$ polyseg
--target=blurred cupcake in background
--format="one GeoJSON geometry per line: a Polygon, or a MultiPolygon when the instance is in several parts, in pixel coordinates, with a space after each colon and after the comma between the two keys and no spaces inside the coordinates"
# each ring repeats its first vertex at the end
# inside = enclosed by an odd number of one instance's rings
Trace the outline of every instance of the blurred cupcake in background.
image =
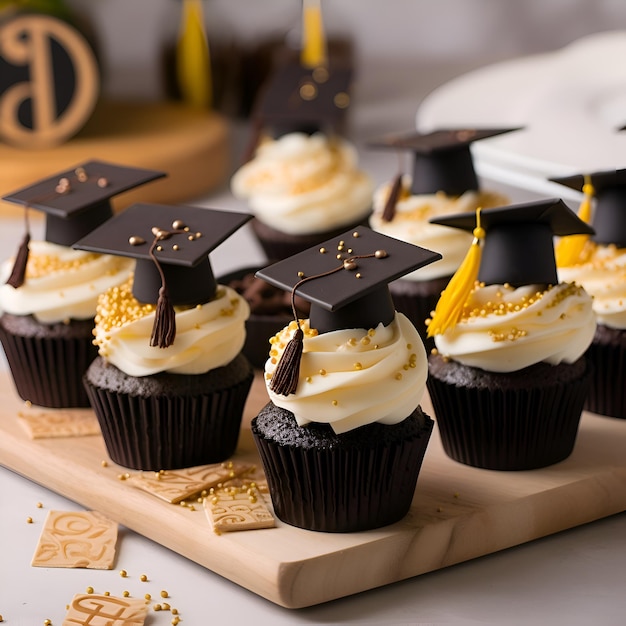
{"type": "Polygon", "coordinates": [[[375,190],[373,202],[373,212],[369,220],[370,227],[379,232],[418,245],[439,251],[444,257],[441,261],[423,270],[405,276],[389,285],[397,309],[405,314],[415,324],[428,347],[433,347],[433,341],[427,338],[425,322],[434,308],[442,291],[460,264],[471,241],[471,235],[463,231],[432,223],[432,218],[508,204],[508,198],[496,192],[480,189],[470,148],[473,142],[516,130],[511,128],[496,129],[444,129],[425,134],[417,133],[384,137],[370,143],[370,147],[412,152],[413,157],[412,172],[398,174],[394,180],[383,184],[375,190]]]}

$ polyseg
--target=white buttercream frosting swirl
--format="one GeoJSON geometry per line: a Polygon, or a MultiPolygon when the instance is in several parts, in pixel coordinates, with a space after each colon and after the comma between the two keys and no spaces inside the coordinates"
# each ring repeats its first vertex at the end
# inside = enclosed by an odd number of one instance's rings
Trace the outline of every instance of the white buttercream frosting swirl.
{"type": "Polygon", "coordinates": [[[140,377],[165,372],[180,374],[199,374],[226,365],[238,355],[245,341],[245,321],[249,315],[249,307],[246,301],[228,286],[218,286],[215,298],[207,303],[191,307],[176,307],[176,336],[173,344],[166,348],[149,346],[155,314],[153,304],[142,305],[131,295],[132,280],[119,287],[110,289],[99,297],[94,333],[100,355],[128,375],[140,377]]]}
{"type": "Polygon", "coordinates": [[[4,284],[11,272],[14,263],[12,259],[4,262],[0,271],[3,283],[0,287],[0,310],[15,315],[32,315],[38,321],[44,324],[64,322],[71,319],[82,320],[93,318],[96,312],[96,305],[99,294],[112,286],[121,284],[127,279],[134,265],[132,260],[120,257],[96,254],[78,250],[44,241],[32,240],[29,245],[29,254],[24,284],[17,288],[4,284]]]}
{"type": "Polygon", "coordinates": [[[386,222],[382,217],[391,187],[391,182],[385,183],[375,190],[373,200],[373,212],[369,219],[371,228],[386,235],[441,253],[443,258],[439,261],[404,276],[402,280],[424,281],[452,275],[459,267],[472,241],[472,235],[460,229],[428,223],[430,219],[447,215],[474,211],[479,207],[486,208],[506,205],[508,201],[506,197],[495,193],[482,191],[467,191],[460,196],[449,196],[442,192],[431,194],[411,195],[412,176],[404,175],[402,179],[402,192],[396,204],[394,219],[386,222]]]}
{"type": "Polygon", "coordinates": [[[323,232],[351,224],[365,218],[370,210],[374,186],[370,177],[358,168],[358,157],[355,147],[343,139],[336,137],[331,138],[319,133],[310,136],[303,133],[290,133],[276,140],[267,140],[260,144],[253,159],[241,167],[231,179],[231,190],[236,197],[247,199],[251,210],[261,222],[284,233],[296,235],[323,232]]]}
{"type": "Polygon", "coordinates": [[[588,293],[593,297],[593,308],[600,324],[616,329],[626,329],[626,248],[618,248],[613,245],[606,246],[598,245],[591,247],[589,259],[584,263],[569,267],[558,268],[559,280],[570,281],[575,281],[583,286],[588,293]]]}
{"type": "Polygon", "coordinates": [[[586,351],[594,336],[596,322],[592,307],[592,299],[583,288],[573,283],[562,283],[546,288],[536,285],[523,286],[518,288],[502,285],[480,286],[473,291],[459,323],[442,334],[435,336],[435,344],[440,354],[462,364],[494,372],[513,372],[540,362],[556,365],[562,362],[573,363],[586,351]]]}
{"type": "Polygon", "coordinates": [[[294,321],[271,340],[272,346],[265,368],[265,377],[269,395],[274,404],[292,412],[298,424],[302,426],[310,422],[329,423],[336,433],[341,433],[375,422],[394,424],[403,421],[417,408],[424,392],[427,374],[427,361],[424,346],[415,328],[402,313],[396,313],[394,321],[387,326],[380,325],[374,329],[348,329],[319,334],[309,329],[308,319],[300,324],[305,334],[298,386],[295,394],[287,396],[278,395],[269,389],[269,382],[285,347],[296,328],[294,321]]]}

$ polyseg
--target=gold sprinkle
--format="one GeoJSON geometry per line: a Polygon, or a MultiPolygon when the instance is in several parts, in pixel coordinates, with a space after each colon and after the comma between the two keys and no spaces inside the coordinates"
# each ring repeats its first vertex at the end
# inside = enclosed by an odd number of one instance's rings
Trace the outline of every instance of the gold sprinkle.
{"type": "Polygon", "coordinates": [[[328,250],[324,247],[321,247],[319,250],[319,251],[321,254],[325,254],[327,251],[328,250]]]}
{"type": "Polygon", "coordinates": [[[128,240],[129,244],[133,246],[141,245],[147,242],[141,237],[139,236],[130,236],[128,240]]]}
{"type": "Polygon", "coordinates": [[[91,594],[95,593],[94,592],[94,588],[92,586],[88,586],[86,589],[86,593],[91,594]]]}
{"type": "Polygon", "coordinates": [[[375,258],[380,259],[385,258],[389,255],[388,254],[385,250],[381,249],[375,251],[375,258]]]}
{"type": "Polygon", "coordinates": [[[33,522],[33,521],[32,517],[28,517],[27,516],[26,521],[28,524],[32,524],[33,522]]]}
{"type": "Polygon", "coordinates": [[[360,236],[358,232],[359,231],[355,231],[352,233],[352,237],[354,238],[358,238],[360,236]]]}
{"type": "Polygon", "coordinates": [[[98,187],[102,188],[106,188],[108,185],[109,184],[107,179],[104,177],[100,177],[99,179],[98,177],[97,183],[98,187]]]}
{"type": "Polygon", "coordinates": [[[333,101],[336,107],[340,109],[346,109],[350,104],[350,96],[345,92],[339,92],[334,96],[333,101]]]}
{"type": "Polygon", "coordinates": [[[102,460],[101,462],[101,466],[104,468],[108,467],[108,464],[107,460],[102,460]]]}
{"type": "Polygon", "coordinates": [[[43,623],[44,625],[45,626],[50,626],[52,625],[52,621],[49,619],[45,619],[43,623]]]}
{"type": "Polygon", "coordinates": [[[163,250],[162,246],[158,245],[160,246],[156,246],[156,250],[158,251],[162,251],[163,250]]]}
{"type": "Polygon", "coordinates": [[[173,626],[177,626],[179,624],[180,620],[181,619],[177,616],[173,618],[172,617],[171,623],[173,626]]]}
{"type": "Polygon", "coordinates": [[[337,254],[336,257],[339,261],[340,260],[343,258],[341,254],[337,254]]]}
{"type": "Polygon", "coordinates": [[[172,247],[173,252],[174,251],[178,251],[180,249],[178,245],[176,244],[175,243],[172,247]]]}
{"type": "Polygon", "coordinates": [[[306,380],[307,383],[311,383],[312,382],[312,378],[311,376],[307,376],[305,380],[306,380]]]}
{"type": "Polygon", "coordinates": [[[158,604],[158,603],[154,605],[153,608],[154,611],[161,611],[162,609],[161,604],[158,604]]]}
{"type": "Polygon", "coordinates": [[[169,604],[164,602],[163,604],[162,602],[162,609],[166,611],[170,610],[170,606],[169,604]]]}
{"type": "Polygon", "coordinates": [[[366,336],[361,339],[361,344],[364,345],[369,345],[371,341],[369,336],[366,336]]]}
{"type": "Polygon", "coordinates": [[[334,406],[337,406],[338,405],[338,401],[336,400],[332,400],[331,404],[334,406]]]}
{"type": "Polygon", "coordinates": [[[319,374],[323,376],[327,374],[326,370],[324,369],[320,369],[319,372],[319,374]]]}
{"type": "Polygon", "coordinates": [[[43,504],[41,502],[37,502],[36,506],[38,507],[36,508],[43,508],[43,504]]]}
{"type": "Polygon", "coordinates": [[[147,601],[151,600],[151,596],[152,597],[150,593],[146,593],[144,596],[145,600],[147,601]]]}
{"type": "Polygon", "coordinates": [[[124,590],[122,594],[124,598],[125,597],[129,597],[130,596],[130,592],[128,590],[124,590]]]}
{"type": "Polygon", "coordinates": [[[194,241],[194,236],[192,235],[190,235],[186,238],[190,241],[194,241]]]}
{"type": "Polygon", "coordinates": [[[74,170],[75,175],[79,182],[84,182],[88,179],[87,174],[84,168],[80,167],[79,167],[74,170]]]}
{"type": "Polygon", "coordinates": [[[160,595],[162,598],[166,598],[170,596],[166,590],[162,590],[160,593],[160,595]]]}
{"type": "Polygon", "coordinates": [[[399,381],[400,380],[402,380],[403,376],[401,372],[397,372],[395,376],[395,379],[399,381]]]}
{"type": "Polygon", "coordinates": [[[182,220],[178,219],[172,222],[172,227],[176,230],[181,230],[185,229],[186,225],[185,224],[182,220]]]}
{"type": "Polygon", "coordinates": [[[203,234],[199,231],[195,233],[195,238],[202,238],[203,234]]]}
{"type": "Polygon", "coordinates": [[[304,272],[300,271],[299,272],[298,270],[297,275],[299,278],[303,278],[304,276],[304,272]]]}
{"type": "Polygon", "coordinates": [[[343,268],[349,271],[353,270],[357,268],[357,264],[355,261],[349,260],[345,260],[343,263],[343,268]]]}
{"type": "Polygon", "coordinates": [[[103,595],[108,597],[109,595],[110,597],[110,593],[109,591],[105,591],[103,594],[103,595]]]}
{"type": "Polygon", "coordinates": [[[358,271],[355,275],[355,278],[360,279],[362,276],[363,275],[359,272],[358,271]]]}
{"type": "Polygon", "coordinates": [[[300,96],[303,100],[310,101],[316,98],[317,94],[317,89],[314,84],[308,83],[304,83],[300,88],[299,92],[300,96]]]}
{"type": "Polygon", "coordinates": [[[145,582],[149,579],[148,578],[146,574],[142,574],[140,577],[140,581],[145,582]]]}
{"type": "Polygon", "coordinates": [[[354,369],[357,370],[362,370],[362,364],[359,362],[355,362],[354,365],[354,369]]]}
{"type": "Polygon", "coordinates": [[[119,575],[124,578],[128,576],[127,571],[123,569],[121,571],[120,569],[119,575]]]}

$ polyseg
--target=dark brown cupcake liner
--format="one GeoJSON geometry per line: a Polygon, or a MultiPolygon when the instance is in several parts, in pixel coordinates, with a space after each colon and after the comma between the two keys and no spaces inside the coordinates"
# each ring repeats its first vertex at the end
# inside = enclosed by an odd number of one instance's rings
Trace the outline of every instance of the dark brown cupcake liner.
{"type": "Polygon", "coordinates": [[[426,281],[414,281],[399,279],[389,284],[389,288],[396,310],[404,314],[415,326],[428,352],[435,347],[434,339],[427,337],[427,327],[424,321],[430,317],[432,312],[435,308],[442,292],[448,284],[450,276],[426,281]]]}
{"type": "Polygon", "coordinates": [[[174,469],[221,462],[231,456],[236,449],[244,407],[253,379],[253,369],[248,365],[249,370],[244,378],[222,389],[216,389],[205,394],[187,395],[153,395],[143,396],[113,391],[94,385],[85,377],[84,382],[92,407],[98,419],[107,451],[111,459],[118,464],[132,469],[158,471],[162,469],[174,469]]]}
{"type": "MultiPolygon", "coordinates": [[[[580,418],[588,389],[591,369],[583,359],[575,364],[554,366],[540,364],[515,373],[523,384],[517,384],[511,375],[487,373],[489,382],[468,380],[468,384],[455,384],[446,378],[445,367],[433,368],[433,360],[441,360],[440,356],[430,356],[428,386],[444,450],[450,458],[473,467],[497,470],[528,470],[549,466],[565,459],[571,454],[575,443],[580,418]],[[559,376],[551,376],[550,368],[560,369],[559,376]]],[[[450,366],[463,369],[464,366],[451,362],[450,366]]],[[[476,368],[464,368],[480,372],[476,368]]]]}
{"type": "Polygon", "coordinates": [[[587,357],[593,365],[593,371],[589,391],[584,409],[597,414],[626,420],[626,330],[609,328],[598,324],[593,341],[587,352],[587,357]]]}
{"type": "MultiPolygon", "coordinates": [[[[337,436],[338,444],[329,448],[303,447],[278,443],[260,432],[256,425],[256,417],[252,424],[252,431],[263,465],[276,515],[285,523],[312,531],[333,532],[357,532],[381,527],[397,522],[407,514],[412,501],[418,476],[434,423],[418,409],[419,415],[423,417],[420,428],[407,437],[400,437],[391,442],[389,438],[376,436],[380,427],[391,429],[396,427],[377,424],[361,427],[373,431],[367,445],[342,447],[341,435],[337,436]]],[[[416,419],[417,410],[408,420],[416,419]]]]}
{"type": "Polygon", "coordinates": [[[254,233],[269,261],[273,262],[285,259],[334,237],[341,235],[350,229],[368,224],[368,216],[355,222],[346,224],[338,228],[318,233],[302,235],[291,235],[272,228],[255,218],[250,222],[254,233]]]}
{"type": "Polygon", "coordinates": [[[39,406],[54,408],[82,408],[89,407],[89,400],[82,384],[82,378],[89,365],[97,355],[97,349],[92,342],[91,329],[86,337],[52,337],[22,336],[8,331],[0,323],[0,337],[18,395],[24,400],[39,406]]]}

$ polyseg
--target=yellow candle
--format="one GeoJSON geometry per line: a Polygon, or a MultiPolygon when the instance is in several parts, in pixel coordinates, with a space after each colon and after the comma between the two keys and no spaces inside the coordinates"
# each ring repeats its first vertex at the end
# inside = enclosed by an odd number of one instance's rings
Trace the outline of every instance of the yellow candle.
{"type": "Polygon", "coordinates": [[[326,64],[326,43],[323,26],[320,0],[303,0],[303,37],[301,57],[301,63],[307,67],[315,67],[326,64]]]}

